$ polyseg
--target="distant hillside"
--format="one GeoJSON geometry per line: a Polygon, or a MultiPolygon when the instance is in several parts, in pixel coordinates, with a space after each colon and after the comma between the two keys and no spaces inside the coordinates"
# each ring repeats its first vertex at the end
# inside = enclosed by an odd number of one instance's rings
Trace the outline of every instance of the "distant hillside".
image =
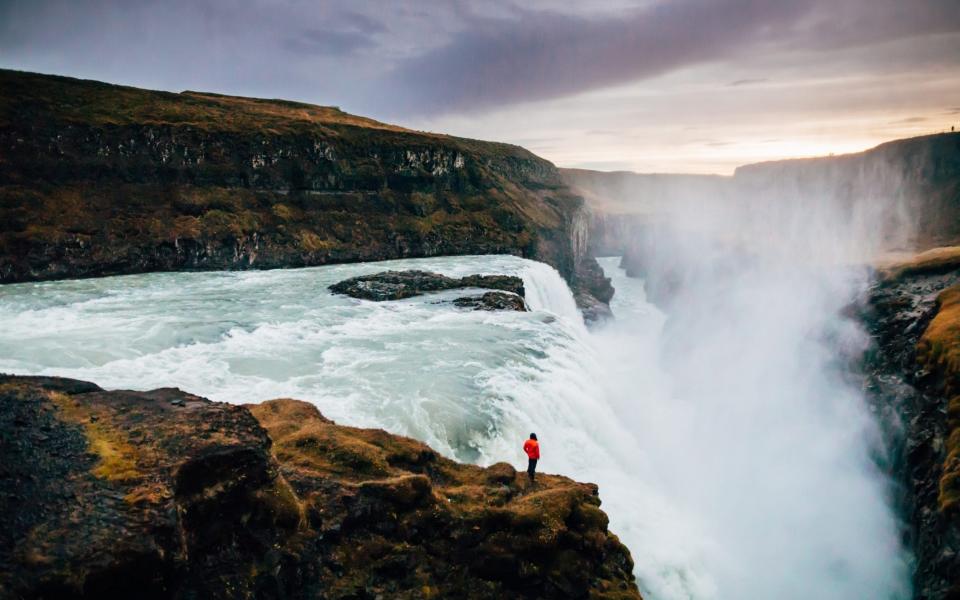
{"type": "Polygon", "coordinates": [[[705,195],[715,195],[729,183],[730,177],[714,175],[658,174],[643,174],[626,171],[605,172],[582,169],[560,169],[563,179],[583,197],[591,208],[611,214],[651,213],[666,205],[705,195]]]}
{"type": "Polygon", "coordinates": [[[584,254],[582,200],[570,192],[552,164],[517,146],[418,132],[345,113],[338,109],[286,101],[231,97],[197,92],[169,93],[0,69],[0,283],[163,270],[268,268],[447,254],[511,253],[549,262],[579,288],[605,284],[584,254]]]}
{"type": "Polygon", "coordinates": [[[791,186],[803,193],[828,193],[843,201],[855,197],[902,199],[914,217],[917,227],[917,246],[923,248],[953,243],[960,239],[960,133],[945,133],[892,141],[863,152],[827,157],[766,162],[743,166],[735,170],[734,179],[738,185],[756,192],[778,186],[791,186]]]}
{"type": "Polygon", "coordinates": [[[618,215],[655,215],[667,209],[724,200],[744,194],[780,197],[781,190],[789,190],[792,198],[816,195],[830,197],[841,203],[858,198],[897,199],[910,211],[917,225],[916,244],[920,249],[960,241],[960,133],[947,133],[893,141],[863,152],[837,156],[758,163],[739,167],[732,177],[712,176],[603,172],[575,169],[560,169],[564,180],[585,198],[590,207],[608,221],[610,217],[618,215]]]}

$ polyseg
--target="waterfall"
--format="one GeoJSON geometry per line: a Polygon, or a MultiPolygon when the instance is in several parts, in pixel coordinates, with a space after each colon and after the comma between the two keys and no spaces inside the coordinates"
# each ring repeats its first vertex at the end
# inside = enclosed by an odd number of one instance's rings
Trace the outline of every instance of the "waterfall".
{"type": "Polygon", "coordinates": [[[543,263],[530,261],[522,272],[527,305],[533,310],[543,310],[551,312],[573,323],[582,321],[581,317],[571,290],[555,268],[543,263]]]}
{"type": "Polygon", "coordinates": [[[511,256],[434,258],[271,271],[220,273],[163,273],[0,287],[0,371],[75,377],[109,388],[147,389],[174,386],[215,400],[243,403],[288,396],[312,402],[328,417],[345,424],[380,428],[421,439],[449,457],[481,464],[506,461],[523,468],[522,441],[534,431],[542,442],[541,470],[597,483],[612,529],[631,550],[642,591],[648,600],[903,598],[903,567],[893,518],[884,502],[884,482],[869,463],[871,421],[855,391],[834,372],[834,348],[857,336],[835,317],[850,288],[814,270],[748,272],[735,277],[720,271],[679,295],[669,317],[647,301],[643,281],[626,278],[614,260],[602,261],[617,290],[613,307],[617,318],[609,327],[590,333],[584,328],[570,289],[553,267],[511,256]],[[522,276],[530,312],[465,311],[452,307],[458,290],[381,304],[331,295],[326,286],[355,275],[409,267],[456,275],[498,273],[522,276]]]}

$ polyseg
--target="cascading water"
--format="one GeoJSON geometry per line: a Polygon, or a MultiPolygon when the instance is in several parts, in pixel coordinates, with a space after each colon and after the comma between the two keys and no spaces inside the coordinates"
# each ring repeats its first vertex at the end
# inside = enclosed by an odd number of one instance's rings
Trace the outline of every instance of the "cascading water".
{"type": "Polygon", "coordinates": [[[530,431],[537,431],[545,454],[540,469],[598,483],[613,529],[631,549],[647,600],[805,598],[905,598],[903,565],[892,517],[884,502],[883,480],[869,466],[870,420],[854,390],[830,369],[833,353],[815,337],[821,333],[842,340],[855,334],[834,322],[837,305],[815,302],[829,293],[764,314],[755,309],[796,293],[798,283],[823,285],[823,277],[752,283],[749,294],[729,290],[687,303],[669,318],[646,299],[643,281],[626,278],[611,258],[602,265],[615,279],[617,322],[592,334],[581,324],[570,290],[552,267],[513,257],[487,256],[427,259],[262,272],[156,274],[0,287],[0,372],[59,375],[91,380],[105,387],[143,389],[173,385],[220,401],[249,402],[284,396],[314,401],[327,416],[350,425],[374,426],[422,439],[446,455],[483,464],[504,460],[523,465],[520,445],[530,431]],[[458,276],[474,273],[519,274],[524,280],[530,313],[462,311],[446,303],[462,290],[382,304],[329,295],[325,286],[345,278],[386,269],[418,268],[458,276]],[[758,318],[748,336],[742,330],[746,316],[758,318]]]}

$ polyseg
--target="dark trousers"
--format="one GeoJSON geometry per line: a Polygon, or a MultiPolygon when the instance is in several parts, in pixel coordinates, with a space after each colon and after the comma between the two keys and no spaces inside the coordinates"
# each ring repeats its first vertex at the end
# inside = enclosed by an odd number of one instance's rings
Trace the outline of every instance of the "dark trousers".
{"type": "Polygon", "coordinates": [[[538,459],[529,458],[528,461],[528,467],[527,471],[529,479],[533,481],[535,477],[535,472],[538,459]]]}

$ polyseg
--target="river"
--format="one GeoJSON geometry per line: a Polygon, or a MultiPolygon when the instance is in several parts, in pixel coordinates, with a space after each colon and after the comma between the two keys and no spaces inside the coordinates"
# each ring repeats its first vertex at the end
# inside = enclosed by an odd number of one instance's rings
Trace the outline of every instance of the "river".
{"type": "Polygon", "coordinates": [[[57,375],[93,381],[106,388],[148,389],[173,386],[219,401],[243,403],[288,396],[314,402],[326,416],[344,424],[379,428],[420,439],[450,457],[483,465],[505,460],[523,466],[522,441],[534,430],[542,442],[541,470],[597,483],[612,527],[631,550],[642,591],[648,600],[908,598],[908,557],[899,545],[896,518],[888,505],[888,482],[873,460],[882,445],[855,379],[844,375],[844,358],[865,342],[856,325],[838,316],[843,305],[864,281],[849,274],[828,277],[818,272],[743,274],[738,286],[710,284],[673,305],[669,315],[647,300],[643,280],[627,278],[614,257],[600,260],[617,291],[612,306],[617,320],[591,331],[582,324],[570,291],[555,270],[543,264],[509,256],[464,256],[250,272],[165,273],[1,286],[0,295],[0,372],[57,375]],[[381,304],[331,295],[326,286],[346,278],[387,269],[418,268],[456,277],[480,272],[522,276],[531,312],[485,312],[456,309],[450,302],[461,290],[381,304]]]}

